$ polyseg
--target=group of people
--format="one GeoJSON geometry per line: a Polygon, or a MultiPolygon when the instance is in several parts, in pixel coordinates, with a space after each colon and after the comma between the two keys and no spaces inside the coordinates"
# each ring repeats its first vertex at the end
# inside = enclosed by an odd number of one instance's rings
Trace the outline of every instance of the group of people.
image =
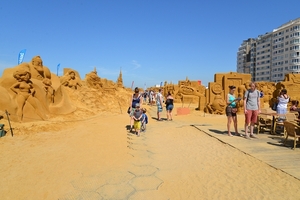
{"type": "MultiPolygon", "coordinates": [[[[261,94],[256,88],[256,84],[253,82],[249,84],[250,89],[246,91],[244,95],[243,100],[245,119],[245,124],[244,128],[245,132],[245,138],[249,139],[251,138],[255,138],[257,137],[253,134],[254,126],[257,122],[258,116],[261,111],[261,107],[260,102],[261,94]],[[248,132],[250,127],[250,133],[248,132]]],[[[242,98],[236,98],[234,94],[236,87],[234,86],[229,86],[229,92],[227,95],[227,105],[226,109],[227,123],[228,136],[234,136],[231,134],[230,127],[233,120],[233,124],[234,122],[235,135],[240,136],[242,135],[238,132],[237,121],[237,114],[236,116],[237,108],[237,104],[242,98]]],[[[276,109],[275,109],[278,114],[283,115],[287,113],[287,109],[290,98],[287,94],[287,91],[284,87],[280,92],[277,98],[276,103],[276,109]]],[[[300,109],[297,107],[299,103],[298,101],[294,100],[290,109],[290,111],[298,111],[300,115],[300,109]]],[[[282,117],[277,120],[284,120],[284,117],[282,117]]]]}
{"type": "Polygon", "coordinates": [[[146,127],[146,125],[148,122],[148,117],[146,114],[146,108],[142,108],[143,102],[147,102],[147,97],[149,97],[149,102],[151,106],[153,102],[153,97],[155,97],[154,102],[156,103],[157,109],[157,119],[158,121],[162,121],[161,114],[163,110],[163,106],[165,103],[167,114],[167,118],[168,122],[173,120],[172,115],[172,111],[174,107],[174,100],[170,92],[168,92],[168,94],[166,98],[166,101],[164,101],[164,97],[162,93],[162,89],[160,88],[157,93],[146,93],[146,92],[141,94],[138,87],[137,86],[134,90],[134,94],[132,95],[128,112],[130,116],[130,131],[131,133],[134,129],[137,136],[140,136],[140,131],[145,131],[146,127]]]}

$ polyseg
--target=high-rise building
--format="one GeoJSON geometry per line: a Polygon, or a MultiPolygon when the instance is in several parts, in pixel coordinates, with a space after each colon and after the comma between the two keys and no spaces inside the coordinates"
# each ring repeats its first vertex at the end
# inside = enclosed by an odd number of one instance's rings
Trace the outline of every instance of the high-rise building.
{"type": "Polygon", "coordinates": [[[252,77],[252,81],[270,81],[275,82],[282,81],[287,73],[300,73],[300,54],[299,56],[300,48],[300,18],[297,18],[286,23],[275,29],[271,32],[268,32],[255,38],[251,38],[243,41],[238,50],[237,55],[237,72],[242,73],[250,73],[252,77]]]}

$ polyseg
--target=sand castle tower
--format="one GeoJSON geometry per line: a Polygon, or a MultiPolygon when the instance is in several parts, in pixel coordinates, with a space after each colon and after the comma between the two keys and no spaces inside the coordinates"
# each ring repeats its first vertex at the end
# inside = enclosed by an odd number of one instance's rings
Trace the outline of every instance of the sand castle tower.
{"type": "Polygon", "coordinates": [[[119,87],[123,88],[123,82],[121,69],[120,68],[120,73],[118,78],[117,81],[117,87],[119,87]]]}

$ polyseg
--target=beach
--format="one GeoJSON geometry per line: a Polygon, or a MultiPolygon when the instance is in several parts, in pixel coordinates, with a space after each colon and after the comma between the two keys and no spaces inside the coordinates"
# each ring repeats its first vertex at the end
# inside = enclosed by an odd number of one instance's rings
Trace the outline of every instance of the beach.
{"type": "MultiPolygon", "coordinates": [[[[300,195],[300,180],[273,167],[197,129],[192,125],[207,124],[221,131],[226,131],[226,116],[216,115],[207,115],[192,108],[189,115],[176,115],[175,109],[173,121],[156,121],[156,107],[145,106],[148,110],[149,121],[146,132],[142,132],[140,137],[128,132],[129,118],[124,107],[122,113],[114,113],[104,112],[77,120],[67,120],[29,123],[25,124],[11,124],[16,127],[14,138],[8,134],[0,140],[1,151],[0,160],[2,168],[0,172],[1,179],[0,186],[0,199],[163,199],[297,199],[300,195]]],[[[239,128],[243,127],[243,116],[239,116],[239,128]]],[[[175,108],[181,106],[175,103],[175,108]]]]}

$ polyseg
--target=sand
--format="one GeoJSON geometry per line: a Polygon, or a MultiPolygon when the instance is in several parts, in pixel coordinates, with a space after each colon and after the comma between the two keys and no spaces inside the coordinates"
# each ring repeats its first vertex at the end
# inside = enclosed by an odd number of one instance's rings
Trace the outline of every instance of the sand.
{"type": "MultiPolygon", "coordinates": [[[[15,128],[14,138],[9,135],[0,138],[1,153],[0,158],[1,167],[0,174],[0,199],[61,199],[187,199],[297,199],[300,195],[300,181],[287,174],[273,168],[259,160],[244,153],[196,129],[192,124],[207,123],[211,124],[222,131],[226,131],[226,117],[209,115],[203,117],[203,113],[193,110],[190,115],[174,116],[173,122],[165,121],[159,122],[155,120],[156,108],[147,106],[149,121],[146,133],[141,133],[141,138],[127,132],[126,127],[130,122],[124,106],[122,113],[116,113],[102,112],[96,115],[86,116],[81,119],[63,118],[45,122],[23,123],[11,123],[15,128]],[[220,124],[224,124],[223,130],[220,124]]],[[[242,126],[242,119],[238,125],[242,126]]]]}

